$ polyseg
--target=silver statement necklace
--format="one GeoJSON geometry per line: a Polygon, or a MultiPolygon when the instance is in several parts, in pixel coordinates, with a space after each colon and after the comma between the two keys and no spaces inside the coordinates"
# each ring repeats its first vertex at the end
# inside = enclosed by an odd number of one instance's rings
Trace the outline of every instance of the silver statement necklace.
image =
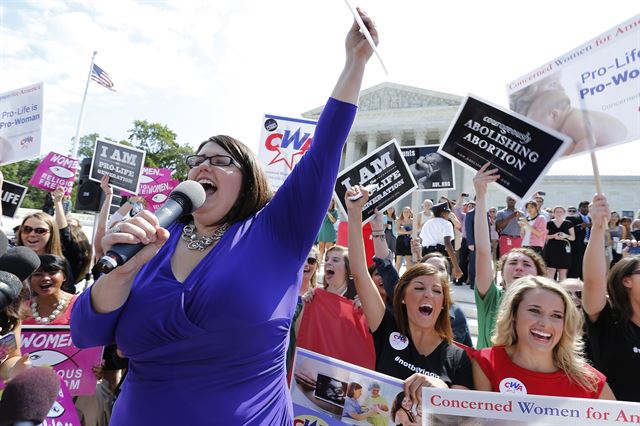
{"type": "Polygon", "coordinates": [[[32,316],[36,322],[46,324],[54,321],[59,315],[65,311],[65,308],[69,300],[67,298],[63,297],[60,302],[55,305],[55,308],[50,315],[46,317],[42,317],[39,313],[37,309],[37,303],[35,297],[31,304],[32,316]]]}
{"type": "Polygon", "coordinates": [[[205,235],[199,238],[197,236],[195,232],[195,223],[192,221],[183,228],[181,239],[187,243],[187,249],[194,250],[203,251],[221,239],[224,234],[228,229],[229,225],[225,223],[215,230],[213,234],[210,236],[205,235]]]}

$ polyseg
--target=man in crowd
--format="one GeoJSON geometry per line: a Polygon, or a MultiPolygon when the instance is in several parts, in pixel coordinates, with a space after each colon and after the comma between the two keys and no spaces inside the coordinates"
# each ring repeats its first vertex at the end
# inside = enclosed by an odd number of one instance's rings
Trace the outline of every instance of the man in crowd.
{"type": "Polygon", "coordinates": [[[522,213],[515,208],[516,200],[510,196],[506,196],[506,201],[507,207],[498,212],[496,218],[496,230],[500,236],[499,243],[499,257],[506,253],[512,249],[521,247],[522,243],[522,239],[520,236],[520,228],[518,221],[522,214],[522,213]]]}
{"type": "Polygon", "coordinates": [[[592,224],[591,218],[588,216],[589,210],[589,201],[583,201],[579,203],[577,214],[568,216],[567,218],[574,226],[575,240],[571,242],[571,267],[569,268],[568,275],[569,278],[582,278],[582,269],[584,253],[590,236],[590,232],[592,224]]]}

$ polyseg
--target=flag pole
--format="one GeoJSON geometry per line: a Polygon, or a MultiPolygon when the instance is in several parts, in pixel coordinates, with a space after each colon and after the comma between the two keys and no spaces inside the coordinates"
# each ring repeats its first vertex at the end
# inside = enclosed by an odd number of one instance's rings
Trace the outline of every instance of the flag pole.
{"type": "Polygon", "coordinates": [[[93,69],[94,59],[98,51],[94,51],[92,57],[84,93],[79,117],[76,130],[75,136],[73,142],[73,147],[71,155],[72,158],[77,158],[79,143],[79,136],[82,125],[84,114],[86,99],[91,76],[93,69]]]}

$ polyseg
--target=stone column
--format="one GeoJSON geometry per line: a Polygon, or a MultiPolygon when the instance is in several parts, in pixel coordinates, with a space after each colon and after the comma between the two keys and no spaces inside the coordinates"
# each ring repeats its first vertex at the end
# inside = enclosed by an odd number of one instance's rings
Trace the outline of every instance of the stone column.
{"type": "Polygon", "coordinates": [[[396,139],[398,143],[399,146],[402,146],[402,131],[393,131],[392,133],[392,137],[396,139]]]}
{"type": "Polygon", "coordinates": [[[355,155],[356,141],[356,140],[355,136],[349,136],[346,143],[346,150],[344,167],[348,167],[349,165],[353,164],[355,155]]]}
{"type": "Polygon", "coordinates": [[[377,134],[375,133],[368,133],[367,136],[367,154],[368,154],[374,151],[377,147],[377,134]]]}
{"type": "Polygon", "coordinates": [[[425,145],[426,143],[426,130],[415,130],[415,144],[418,145],[425,145]]]}

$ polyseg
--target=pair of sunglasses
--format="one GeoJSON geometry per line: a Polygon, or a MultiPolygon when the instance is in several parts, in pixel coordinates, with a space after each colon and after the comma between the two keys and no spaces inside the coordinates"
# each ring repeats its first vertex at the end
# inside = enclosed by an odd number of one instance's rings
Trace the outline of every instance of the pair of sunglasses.
{"type": "Polygon", "coordinates": [[[310,265],[313,265],[317,263],[319,261],[315,258],[311,257],[308,257],[306,262],[310,265]]]}
{"type": "Polygon", "coordinates": [[[25,234],[29,234],[33,232],[34,232],[39,235],[42,235],[47,233],[50,232],[49,229],[40,227],[34,228],[33,228],[29,226],[25,226],[21,227],[21,232],[25,234]]]}

